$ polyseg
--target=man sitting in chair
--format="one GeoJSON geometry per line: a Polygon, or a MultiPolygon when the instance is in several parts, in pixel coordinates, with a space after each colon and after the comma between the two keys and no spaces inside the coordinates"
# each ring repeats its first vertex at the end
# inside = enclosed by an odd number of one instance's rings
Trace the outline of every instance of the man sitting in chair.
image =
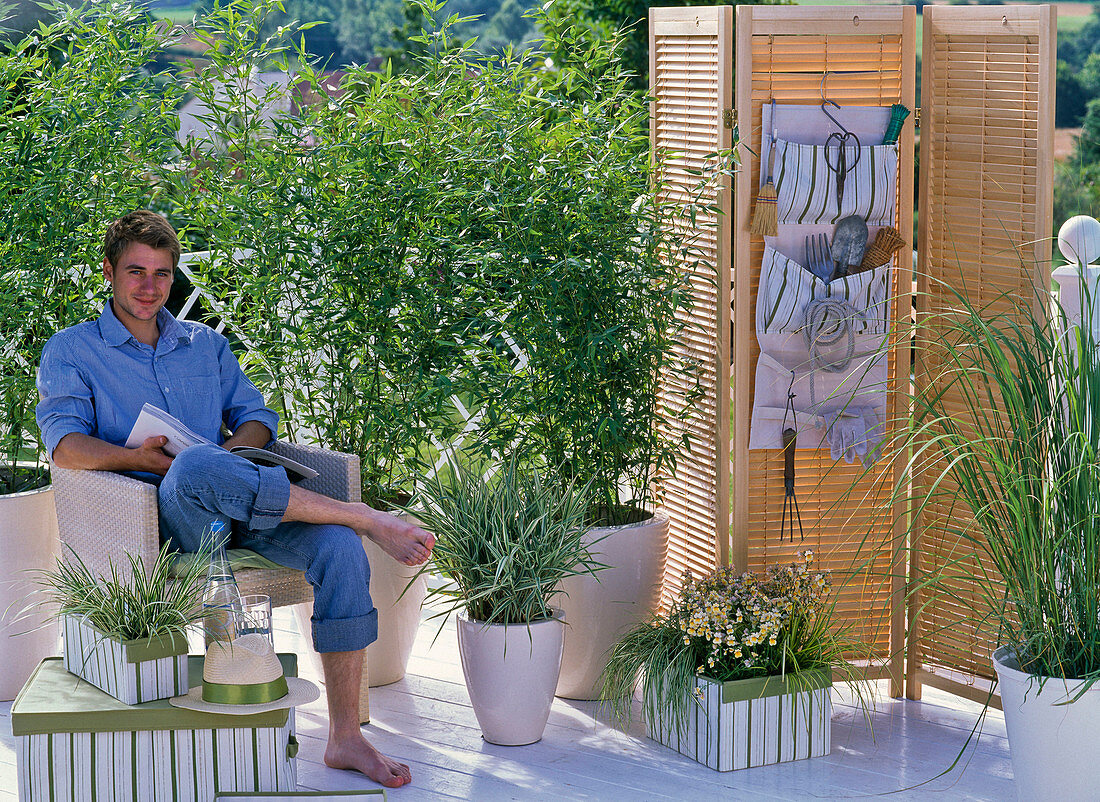
{"type": "Polygon", "coordinates": [[[225,338],[204,324],[179,321],[164,308],[181,252],[176,232],[165,219],[149,211],[133,211],[111,224],[105,234],[103,273],[113,292],[98,320],[81,323],[53,335],[43,350],[38,378],[41,399],[35,414],[53,464],[65,468],[132,472],[159,476],[160,535],[182,551],[198,551],[204,530],[218,517],[233,520],[233,546],[250,549],[282,565],[302,570],[314,589],[313,642],[321,656],[330,716],[329,740],[323,760],[331,767],[357,770],[385,786],[398,787],[411,781],[410,767],[381,755],[360,733],[358,699],[365,647],[377,638],[377,613],[368,593],[369,567],[359,536],[370,537],[395,560],[412,567],[427,561],[435,538],[424,530],[362,504],[334,500],[291,484],[282,467],[261,467],[227,451],[235,445],[266,446],[277,434],[278,418],[242,371],[225,338]],[[165,437],[150,437],[138,448],[124,448],[129,431],[146,401],[169,412],[199,434],[222,446],[196,445],[171,458],[162,449],[165,437]],[[223,443],[222,424],[232,433],[223,443]]]}

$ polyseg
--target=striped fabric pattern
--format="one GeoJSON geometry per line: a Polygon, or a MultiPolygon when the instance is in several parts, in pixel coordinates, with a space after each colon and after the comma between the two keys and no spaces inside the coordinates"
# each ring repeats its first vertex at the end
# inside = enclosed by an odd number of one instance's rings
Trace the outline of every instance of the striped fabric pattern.
{"type": "Polygon", "coordinates": [[[213,802],[217,791],[291,791],[297,789],[296,766],[287,749],[294,729],[293,709],[283,727],[225,729],[53,733],[18,736],[19,801],[65,800],[69,802],[142,802],[165,800],[175,802],[213,802]]]}
{"type": "Polygon", "coordinates": [[[804,267],[767,245],[764,251],[756,310],[756,334],[795,334],[801,331],[805,315],[804,310],[807,303],[817,298],[832,297],[847,301],[855,308],[864,311],[863,318],[853,321],[855,334],[885,334],[889,324],[890,264],[825,283],[804,267]]]}
{"type": "Polygon", "coordinates": [[[188,689],[187,653],[138,662],[128,662],[126,644],[104,636],[93,627],[75,616],[64,616],[64,637],[63,664],[66,670],[78,676],[122,702],[131,705],[167,698],[185,693],[188,689]]]}
{"type": "Polygon", "coordinates": [[[778,196],[777,215],[779,224],[834,224],[844,217],[854,215],[864,218],[869,225],[893,225],[895,221],[896,186],[898,162],[898,145],[872,145],[859,147],[858,162],[856,146],[845,147],[846,162],[852,168],[845,175],[844,190],[841,207],[837,208],[836,196],[837,176],[827,163],[827,154],[833,165],[837,164],[837,147],[794,143],[778,138],[775,142],[775,184],[778,196]]]}
{"type": "Polygon", "coordinates": [[[831,750],[831,727],[832,705],[829,687],[722,703],[722,683],[696,677],[696,687],[702,695],[698,704],[693,704],[683,729],[660,716],[655,720],[647,720],[647,728],[651,738],[717,771],[728,771],[828,755],[831,750]]]}

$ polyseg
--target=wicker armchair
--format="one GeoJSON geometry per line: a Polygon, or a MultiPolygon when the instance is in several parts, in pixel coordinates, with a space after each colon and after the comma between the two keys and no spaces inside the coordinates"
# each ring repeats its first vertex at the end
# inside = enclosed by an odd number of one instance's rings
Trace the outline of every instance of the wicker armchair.
{"type": "MultiPolygon", "coordinates": [[[[106,573],[109,558],[119,570],[130,569],[125,553],[135,554],[148,571],[162,548],[159,534],[157,489],[149,484],[114,472],[75,470],[53,467],[51,473],[61,542],[75,551],[93,572],[106,573]]],[[[357,456],[279,441],[271,449],[319,471],[319,477],[301,482],[301,486],[330,497],[346,501],[360,501],[359,460],[357,456]]],[[[287,568],[273,569],[242,568],[234,572],[242,595],[262,593],[271,597],[273,607],[295,605],[299,624],[306,632],[314,594],[302,572],[287,568]]],[[[368,679],[365,660],[360,695],[360,721],[369,722],[368,679]]],[[[311,659],[319,660],[314,652],[311,659]]]]}

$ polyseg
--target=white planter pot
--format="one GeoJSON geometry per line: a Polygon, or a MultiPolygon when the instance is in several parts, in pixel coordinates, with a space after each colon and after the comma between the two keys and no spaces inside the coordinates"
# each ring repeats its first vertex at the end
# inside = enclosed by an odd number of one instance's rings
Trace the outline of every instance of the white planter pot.
{"type": "Polygon", "coordinates": [[[1100,685],[1095,685],[1074,701],[1067,703],[1081,693],[1082,681],[1047,678],[1040,689],[1038,677],[1022,672],[1011,649],[1003,647],[996,650],[993,656],[1005,718],[1016,785],[1020,800],[1055,800],[1062,802],[1096,799],[1100,788],[1100,685]]]}
{"type": "Polygon", "coordinates": [[[402,594],[408,584],[420,570],[397,562],[369,539],[364,538],[363,543],[371,567],[370,594],[378,613],[379,632],[378,639],[367,647],[366,655],[369,683],[371,687],[390,684],[403,678],[421,620],[421,607],[427,592],[426,576],[421,576],[402,594]]]}
{"type": "Polygon", "coordinates": [[[530,624],[487,624],[469,619],[463,613],[457,617],[458,644],[463,671],[474,711],[486,741],[500,745],[525,745],[541,740],[548,718],[560,669],[563,644],[563,619],[559,610],[555,617],[530,624]]]}
{"type": "Polygon", "coordinates": [[[659,604],[667,551],[669,518],[661,513],[647,520],[625,526],[592,528],[585,536],[586,544],[597,543],[591,550],[596,562],[610,567],[597,572],[568,578],[559,587],[564,593],[555,600],[564,612],[567,623],[561,674],[556,693],[563,698],[590,700],[599,698],[599,679],[612,647],[628,629],[648,619],[656,610],[659,604]]]}
{"type": "MultiPolygon", "coordinates": [[[[20,609],[35,585],[27,570],[46,570],[54,567],[59,548],[59,539],[52,485],[36,490],[0,496],[0,611],[20,609]]],[[[18,622],[5,621],[0,642],[0,701],[13,700],[39,662],[45,657],[59,654],[58,627],[52,619],[53,605],[42,605],[18,622]]]]}
{"type": "Polygon", "coordinates": [[[705,677],[695,677],[697,704],[692,704],[682,725],[658,709],[654,718],[646,718],[647,730],[651,738],[717,771],[729,771],[828,755],[831,749],[831,675],[827,672],[808,672],[787,677],[766,677],[722,683],[705,677]]]}

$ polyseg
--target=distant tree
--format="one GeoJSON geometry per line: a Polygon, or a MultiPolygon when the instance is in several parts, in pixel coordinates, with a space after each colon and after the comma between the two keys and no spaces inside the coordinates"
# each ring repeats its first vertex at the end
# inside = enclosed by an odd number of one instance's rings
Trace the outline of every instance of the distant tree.
{"type": "Polygon", "coordinates": [[[498,10],[493,16],[479,38],[479,49],[485,52],[501,50],[510,44],[519,45],[533,33],[534,27],[531,19],[525,16],[526,10],[520,0],[505,0],[498,10]]]}
{"type": "Polygon", "coordinates": [[[1060,127],[1074,127],[1080,124],[1085,112],[1085,106],[1091,95],[1082,87],[1081,77],[1078,70],[1069,65],[1066,61],[1059,59],[1057,63],[1056,74],[1056,93],[1055,126],[1060,127]]]}
{"type": "Polygon", "coordinates": [[[39,24],[56,18],[56,13],[36,0],[0,0],[0,48],[4,43],[21,40],[26,34],[38,28],[39,24]]]}
{"type": "Polygon", "coordinates": [[[365,63],[394,45],[394,29],[403,24],[404,18],[402,0],[340,0],[338,15],[334,22],[341,60],[345,63],[365,63]]]}

